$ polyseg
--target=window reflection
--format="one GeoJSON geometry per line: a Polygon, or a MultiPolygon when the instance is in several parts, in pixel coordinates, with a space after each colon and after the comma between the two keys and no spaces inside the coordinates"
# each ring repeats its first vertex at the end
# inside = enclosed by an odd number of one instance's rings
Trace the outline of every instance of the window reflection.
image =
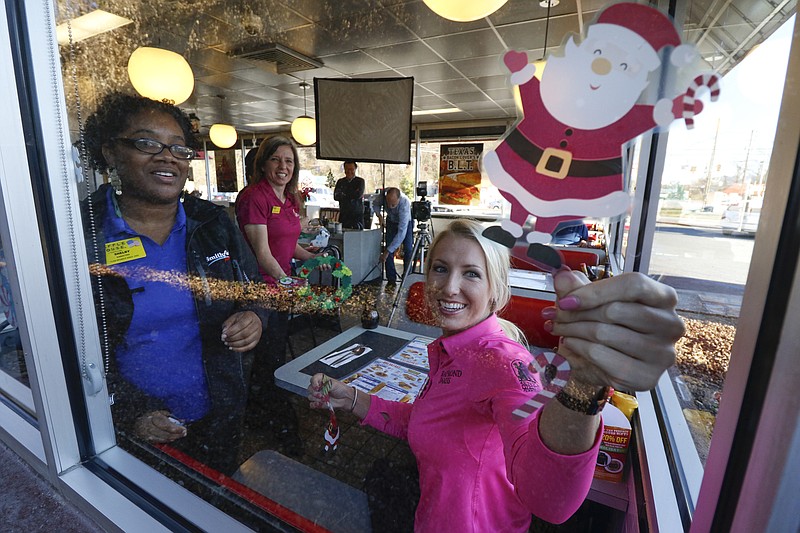
{"type": "Polygon", "coordinates": [[[24,355],[18,327],[16,310],[12,294],[9,276],[10,259],[7,255],[5,243],[0,242],[0,370],[26,387],[30,386],[28,375],[24,359],[24,355]]]}

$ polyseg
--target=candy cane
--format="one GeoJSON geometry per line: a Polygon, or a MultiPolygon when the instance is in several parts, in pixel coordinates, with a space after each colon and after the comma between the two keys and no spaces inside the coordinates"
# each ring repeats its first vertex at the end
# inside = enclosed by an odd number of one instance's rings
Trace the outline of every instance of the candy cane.
{"type": "Polygon", "coordinates": [[[695,114],[694,108],[695,104],[697,90],[704,86],[708,88],[710,92],[710,99],[712,102],[717,100],[720,92],[719,81],[719,77],[715,74],[703,74],[697,76],[692,82],[683,97],[683,112],[682,116],[688,129],[694,128],[694,122],[693,118],[695,114]]]}
{"type": "Polygon", "coordinates": [[[566,383],[569,378],[570,370],[569,364],[563,357],[552,351],[539,351],[534,357],[532,365],[538,373],[543,386],[543,388],[539,393],[511,413],[514,417],[520,419],[525,419],[555,396],[555,395],[566,383]],[[549,377],[547,371],[548,365],[555,368],[555,376],[549,377]]]}

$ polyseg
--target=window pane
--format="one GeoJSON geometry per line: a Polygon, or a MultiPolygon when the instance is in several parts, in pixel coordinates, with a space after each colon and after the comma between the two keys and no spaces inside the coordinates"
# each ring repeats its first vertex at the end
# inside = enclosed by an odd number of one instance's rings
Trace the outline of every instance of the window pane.
{"type": "Polygon", "coordinates": [[[708,106],[698,119],[696,129],[690,132],[680,127],[671,129],[660,198],[656,232],[649,272],[678,290],[679,308],[687,323],[687,335],[678,343],[678,363],[670,372],[701,461],[705,463],[726,373],[754,243],[754,239],[767,180],[767,172],[783,89],[793,18],[725,76],[720,101],[708,106]]]}
{"type": "Polygon", "coordinates": [[[18,324],[19,318],[12,293],[11,281],[15,267],[11,250],[4,239],[0,236],[0,392],[31,413],[33,409],[30,391],[30,384],[18,324]]]}

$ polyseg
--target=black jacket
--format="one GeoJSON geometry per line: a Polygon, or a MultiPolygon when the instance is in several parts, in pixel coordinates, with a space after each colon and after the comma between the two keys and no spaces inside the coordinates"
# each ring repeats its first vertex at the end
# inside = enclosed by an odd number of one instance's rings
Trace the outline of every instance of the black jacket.
{"type": "MultiPolygon", "coordinates": [[[[254,283],[261,283],[256,260],[239,232],[222,207],[187,195],[183,203],[186,216],[186,250],[188,274],[201,282],[192,284],[200,329],[203,361],[211,400],[211,410],[203,420],[206,436],[204,447],[215,445],[208,438],[224,438],[225,442],[215,443],[221,446],[230,446],[240,439],[241,423],[247,398],[247,391],[253,351],[244,354],[228,350],[220,339],[222,323],[234,313],[245,310],[254,310],[266,327],[268,311],[253,301],[247,301],[242,297],[255,289],[254,283]],[[227,253],[231,260],[213,260],[227,253]],[[217,279],[232,285],[216,283],[217,279]],[[218,291],[220,285],[229,290],[218,291]]],[[[109,362],[107,372],[108,390],[112,395],[115,425],[120,433],[130,429],[136,418],[148,412],[164,408],[162,403],[121,378],[116,370],[115,351],[125,339],[133,314],[133,299],[125,278],[113,275],[94,275],[92,278],[101,339],[103,335],[100,304],[100,289],[103,295],[109,362]]],[[[89,263],[105,264],[105,238],[103,225],[107,209],[107,185],[102,185],[90,198],[92,207],[95,231],[91,232],[87,201],[81,203],[89,263]],[[92,234],[96,234],[96,246],[92,234]]],[[[164,319],[165,328],[169,323],[169,311],[165,310],[164,319]]]]}

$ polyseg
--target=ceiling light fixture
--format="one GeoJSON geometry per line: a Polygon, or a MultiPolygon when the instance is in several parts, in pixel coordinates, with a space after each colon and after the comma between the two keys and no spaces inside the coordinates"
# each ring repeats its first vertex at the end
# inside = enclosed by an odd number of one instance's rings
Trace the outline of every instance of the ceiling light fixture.
{"type": "Polygon", "coordinates": [[[139,47],[131,55],[128,62],[128,72],[130,80],[135,90],[142,96],[160,101],[167,101],[175,105],[179,105],[188,99],[194,88],[194,77],[190,66],[184,57],[174,52],[164,49],[149,47],[139,47]]]}
{"type": "Polygon", "coordinates": [[[124,26],[133,22],[133,21],[127,18],[119,16],[100,9],[97,9],[91,12],[73,19],[68,23],[66,22],[58,25],[56,29],[57,33],[57,40],[60,46],[70,43],[70,25],[72,34],[72,42],[78,42],[108,31],[124,26]]]}
{"type": "Polygon", "coordinates": [[[446,19],[458,22],[471,22],[483,18],[492,14],[505,4],[508,0],[424,0],[424,3],[433,11],[437,14],[446,19]]]}
{"type": "Polygon", "coordinates": [[[224,124],[215,124],[210,127],[209,134],[211,140],[217,147],[225,149],[231,147],[236,143],[238,136],[235,128],[232,126],[224,124]]]}
{"type": "Polygon", "coordinates": [[[304,100],[304,114],[293,121],[291,127],[291,131],[292,135],[297,142],[302,145],[310,145],[316,143],[316,122],[313,117],[308,116],[306,106],[307,102],[306,97],[306,90],[311,86],[306,82],[301,82],[299,86],[303,88],[304,100]]]}
{"type": "Polygon", "coordinates": [[[457,107],[452,108],[445,108],[424,110],[420,110],[412,111],[412,116],[429,115],[434,115],[452,113],[463,111],[457,107]]]}
{"type": "Polygon", "coordinates": [[[290,122],[284,121],[274,121],[270,122],[249,123],[244,126],[256,128],[270,127],[281,126],[285,126],[290,124],[290,122]]]}

